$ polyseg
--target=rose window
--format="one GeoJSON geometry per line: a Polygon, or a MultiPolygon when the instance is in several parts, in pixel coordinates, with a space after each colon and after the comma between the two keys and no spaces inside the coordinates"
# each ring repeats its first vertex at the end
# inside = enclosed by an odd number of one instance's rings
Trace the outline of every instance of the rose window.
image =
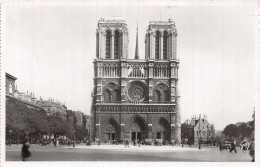
{"type": "Polygon", "coordinates": [[[137,82],[133,82],[135,83],[131,84],[128,90],[128,94],[131,100],[134,101],[140,101],[144,99],[145,97],[145,86],[141,83],[137,82]]]}

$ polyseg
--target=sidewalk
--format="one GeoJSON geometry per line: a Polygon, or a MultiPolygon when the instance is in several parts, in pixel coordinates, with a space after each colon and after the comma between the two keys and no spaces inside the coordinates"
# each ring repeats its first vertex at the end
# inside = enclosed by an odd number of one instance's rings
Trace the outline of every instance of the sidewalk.
{"type": "Polygon", "coordinates": [[[131,145],[130,144],[129,148],[125,148],[125,146],[123,145],[99,145],[101,146],[95,145],[87,146],[79,145],[81,146],[71,147],[67,147],[67,149],[91,149],[108,150],[122,150],[127,151],[125,150],[138,151],[172,151],[170,152],[175,151],[179,152],[184,151],[208,151],[211,149],[205,147],[200,149],[194,147],[190,147],[172,146],[159,146],[141,145],[140,147],[131,145]]]}

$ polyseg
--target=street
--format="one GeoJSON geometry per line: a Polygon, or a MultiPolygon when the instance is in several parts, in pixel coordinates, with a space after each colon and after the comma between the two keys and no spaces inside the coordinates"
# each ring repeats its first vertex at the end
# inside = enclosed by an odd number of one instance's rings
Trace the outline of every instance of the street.
{"type": "MultiPolygon", "coordinates": [[[[32,156],[26,160],[31,161],[178,161],[187,162],[191,161],[216,162],[250,162],[251,158],[248,152],[242,151],[237,148],[238,153],[231,153],[227,150],[221,151],[215,147],[211,147],[203,146],[200,151],[196,145],[189,147],[185,145],[184,147],[178,146],[141,146],[139,147],[130,145],[130,148],[126,148],[122,145],[103,145],[99,146],[95,145],[90,146],[80,145],[76,145],[76,147],[61,146],[55,147],[53,145],[43,146],[35,145],[31,145],[30,149],[32,156]]],[[[6,146],[6,161],[21,161],[21,145],[13,145],[11,146],[6,146]]]]}

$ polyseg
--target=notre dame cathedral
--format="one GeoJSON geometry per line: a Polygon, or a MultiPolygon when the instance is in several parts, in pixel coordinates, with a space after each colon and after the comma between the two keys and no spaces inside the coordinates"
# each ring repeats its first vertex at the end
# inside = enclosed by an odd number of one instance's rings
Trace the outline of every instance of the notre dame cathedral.
{"type": "Polygon", "coordinates": [[[94,85],[92,97],[91,124],[91,141],[98,137],[103,143],[113,139],[122,140],[128,139],[128,141],[150,139],[162,139],[167,142],[174,140],[179,144],[181,136],[180,109],[178,89],[178,73],[179,61],[176,57],[176,39],[177,33],[175,25],[172,19],[165,21],[151,21],[148,26],[145,37],[145,59],[139,59],[138,36],[138,28],[136,35],[135,59],[128,59],[128,45],[129,41],[127,24],[125,20],[108,20],[101,18],[98,22],[96,34],[96,59],[94,59],[94,85]]]}

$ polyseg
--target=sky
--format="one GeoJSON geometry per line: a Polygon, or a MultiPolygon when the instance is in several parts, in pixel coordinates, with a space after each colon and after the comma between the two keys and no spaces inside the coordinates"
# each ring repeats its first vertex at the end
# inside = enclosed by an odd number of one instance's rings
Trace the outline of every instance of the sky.
{"type": "Polygon", "coordinates": [[[254,107],[255,92],[254,77],[255,43],[255,8],[248,6],[151,6],[114,6],[86,5],[81,6],[75,5],[71,6],[63,5],[16,5],[8,5],[5,10],[2,62],[4,71],[18,78],[16,84],[20,92],[33,92],[37,98],[41,97],[46,100],[52,98],[65,103],[68,109],[78,110],[90,115],[91,103],[91,92],[93,88],[93,60],[96,54],[96,34],[97,22],[101,18],[121,17],[127,21],[129,36],[129,58],[134,58],[136,28],[138,23],[139,33],[139,53],[140,59],[144,58],[145,48],[144,44],[146,29],[150,21],[166,21],[171,17],[175,22],[178,34],[177,39],[177,55],[180,60],[179,77],[179,89],[181,97],[181,118],[183,122],[193,116],[206,115],[209,122],[214,124],[216,129],[220,130],[231,123],[251,120],[254,107]]]}

